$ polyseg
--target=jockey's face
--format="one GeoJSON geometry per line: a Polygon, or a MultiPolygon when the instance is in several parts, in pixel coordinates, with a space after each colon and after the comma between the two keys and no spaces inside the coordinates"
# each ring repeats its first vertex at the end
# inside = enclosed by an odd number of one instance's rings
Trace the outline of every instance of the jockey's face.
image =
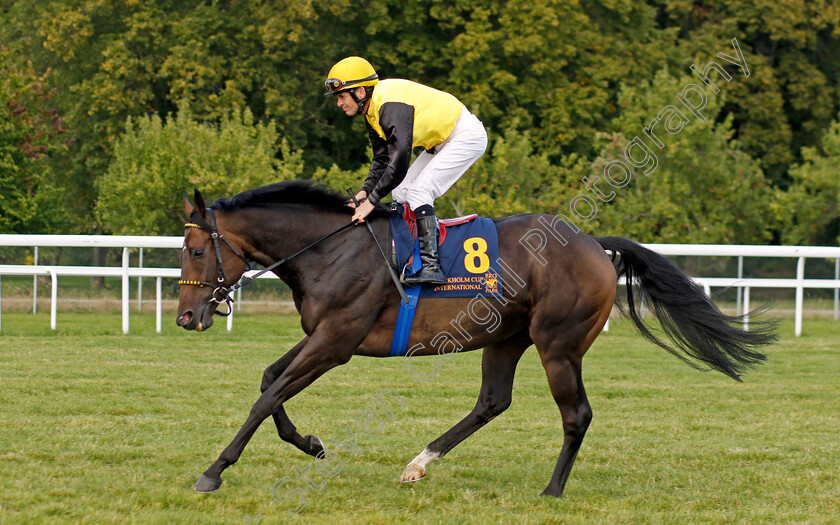
{"type": "MultiPolygon", "coordinates": [[[[348,91],[337,93],[336,97],[338,106],[344,111],[346,115],[352,117],[359,113],[359,106],[348,91]]],[[[355,89],[357,97],[361,99],[366,95],[364,87],[359,87],[355,89]]]]}

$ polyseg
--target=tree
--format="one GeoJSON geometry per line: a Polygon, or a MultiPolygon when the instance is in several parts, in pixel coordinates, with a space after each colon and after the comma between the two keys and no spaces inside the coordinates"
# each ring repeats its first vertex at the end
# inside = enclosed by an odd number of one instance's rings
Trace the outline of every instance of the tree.
{"type": "Polygon", "coordinates": [[[0,231],[7,233],[50,233],[59,229],[64,218],[64,212],[62,190],[47,161],[51,157],[63,154],[71,142],[66,136],[61,117],[51,103],[56,90],[48,85],[49,72],[36,74],[31,62],[24,68],[18,68],[12,61],[8,50],[0,46],[0,231]]]}
{"type": "Polygon", "coordinates": [[[797,162],[802,146],[814,146],[830,124],[840,102],[840,92],[837,87],[840,76],[840,46],[837,38],[840,25],[840,11],[825,1],[809,2],[798,0],[779,2],[757,2],[743,1],[721,2],[676,0],[667,2],[661,14],[662,26],[680,27],[679,40],[674,43],[684,60],[708,57],[726,49],[731,38],[737,38],[751,72],[749,81],[733,85],[728,94],[726,111],[734,114],[733,127],[743,150],[761,162],[762,169],[772,184],[784,188],[789,182],[787,171],[792,163],[797,162]]]}
{"type": "Polygon", "coordinates": [[[300,177],[302,170],[301,154],[291,150],[286,141],[279,141],[273,123],[255,124],[249,110],[233,111],[223,115],[219,124],[203,123],[194,118],[188,104],[184,104],[177,115],[171,117],[165,122],[156,115],[127,120],[125,133],[115,146],[114,160],[98,184],[99,198],[96,205],[97,218],[107,231],[122,234],[179,234],[183,226],[182,198],[196,189],[215,197],[231,196],[244,190],[280,180],[300,177]]]}
{"type": "MultiPolygon", "coordinates": [[[[588,195],[597,207],[598,213],[589,224],[579,224],[582,229],[596,230],[599,235],[622,235],[646,242],[699,243],[763,243],[770,238],[772,225],[766,219],[771,194],[758,162],[740,149],[740,144],[733,137],[731,114],[716,123],[726,102],[724,92],[717,95],[707,90],[707,107],[697,112],[704,115],[704,121],[678,103],[675,97],[686,85],[695,81],[692,77],[674,77],[665,69],[658,72],[653,82],[622,87],[619,98],[620,115],[614,122],[614,131],[599,136],[604,144],[599,156],[591,165],[588,180],[600,177],[599,183],[581,184],[580,193],[588,195]],[[682,118],[675,113],[670,132],[665,131],[665,117],[653,129],[653,134],[662,142],[661,147],[643,131],[669,105],[681,110],[682,118]],[[612,161],[621,161],[628,171],[616,164],[609,173],[624,186],[607,184],[605,170],[612,161]],[[627,147],[634,142],[641,145],[627,147]]],[[[587,216],[588,207],[583,206],[581,215],[587,216]]],[[[699,94],[695,92],[692,100],[699,101],[699,94]]]]}
{"type": "Polygon", "coordinates": [[[546,153],[535,153],[530,133],[510,129],[503,136],[492,140],[487,152],[447,193],[436,201],[436,205],[444,215],[460,216],[470,213],[478,213],[485,216],[498,216],[530,212],[546,212],[553,208],[552,193],[547,192],[560,169],[550,162],[546,153]]]}
{"type": "MultiPolygon", "coordinates": [[[[609,142],[603,134],[622,131],[615,125],[630,108],[620,102],[622,86],[644,88],[661,68],[686,74],[691,63],[701,68],[721,52],[733,55],[731,40],[736,37],[751,73],[725,86],[725,105],[712,117],[719,126],[731,114],[731,143],[723,143],[723,155],[735,145],[759,166],[769,184],[784,190],[793,182],[789,166],[802,163],[801,152],[817,146],[840,107],[840,11],[823,2],[721,2],[673,0],[655,2],[548,0],[517,2],[490,0],[386,0],[360,3],[349,0],[274,2],[183,0],[37,2],[14,0],[0,3],[0,40],[31,61],[38,72],[53,68],[52,84],[60,89],[52,99],[78,143],[64,159],[46,159],[61,179],[70,216],[89,226],[98,180],[107,170],[127,118],[172,115],[182,100],[190,103],[195,118],[219,123],[226,112],[248,108],[258,123],[272,121],[293,152],[302,152],[306,175],[331,178],[365,169],[367,138],[361,119],[346,119],[321,93],[325,74],[334,62],[352,53],[368,57],[383,78],[406,77],[455,93],[486,124],[493,144],[505,144],[498,154],[520,157],[527,141],[528,159],[548,159],[557,175],[541,193],[552,192],[554,202],[577,195],[566,191],[588,173],[587,162],[597,159],[609,142]]],[[[477,182],[485,168],[523,188],[532,180],[505,178],[494,145],[473,173],[477,182]]],[[[496,191],[496,200],[517,199],[494,204],[496,209],[540,205],[538,199],[496,191]]],[[[465,194],[458,188],[459,197],[442,203],[454,211],[465,194]]],[[[509,167],[519,177],[529,176],[512,163],[509,167]]]]}
{"type": "Polygon", "coordinates": [[[789,170],[793,181],[787,191],[777,190],[774,205],[775,214],[782,224],[781,233],[781,241],[786,244],[836,245],[840,240],[840,118],[832,123],[831,127],[822,139],[819,147],[804,148],[802,152],[803,162],[789,170]]]}

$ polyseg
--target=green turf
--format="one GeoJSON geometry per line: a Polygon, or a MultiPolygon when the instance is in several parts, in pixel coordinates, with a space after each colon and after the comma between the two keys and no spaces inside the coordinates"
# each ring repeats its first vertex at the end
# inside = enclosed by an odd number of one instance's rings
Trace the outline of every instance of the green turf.
{"type": "MultiPolygon", "coordinates": [[[[584,377],[595,416],[562,500],[538,497],[552,473],[563,435],[559,417],[534,348],[525,354],[518,370],[512,407],[431,467],[423,481],[403,486],[396,479],[410,459],[472,409],[479,386],[480,353],[464,353],[441,363],[439,376],[421,383],[407,373],[402,360],[357,358],[329,373],[286,405],[289,415],[303,434],[314,433],[330,444],[345,440],[348,425],[357,439],[357,455],[338,450],[332,478],[318,473],[313,459],[280,440],[269,420],[259,429],[238,464],[227,470],[219,493],[197,495],[191,486],[233,437],[257,397],[261,371],[301,337],[296,316],[239,315],[232,335],[219,326],[200,334],[180,331],[167,316],[163,334],[155,334],[153,316],[132,314],[132,335],[122,335],[119,315],[74,313],[60,314],[58,331],[51,332],[46,314],[3,313],[0,341],[0,429],[0,523],[247,523],[246,516],[262,515],[258,523],[676,523],[835,523],[840,512],[840,409],[840,322],[809,319],[805,336],[793,339],[791,321],[781,325],[782,342],[769,350],[769,362],[737,383],[717,373],[700,373],[641,339],[626,324],[614,322],[610,332],[601,336],[584,361],[584,377]],[[391,404],[393,415],[374,436],[363,436],[355,427],[356,417],[375,406],[372,398],[384,388],[392,388],[404,398],[405,408],[391,404]],[[320,490],[307,488],[307,504],[295,515],[288,515],[301,498],[280,502],[291,489],[304,486],[295,473],[305,470],[320,490]],[[272,490],[286,476],[289,482],[272,490]]],[[[433,370],[435,360],[413,360],[419,374],[433,370]]]]}

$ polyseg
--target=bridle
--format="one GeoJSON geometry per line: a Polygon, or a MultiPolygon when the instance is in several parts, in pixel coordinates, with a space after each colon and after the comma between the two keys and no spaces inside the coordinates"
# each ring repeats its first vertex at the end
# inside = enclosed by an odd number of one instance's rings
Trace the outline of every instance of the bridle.
{"type": "Polygon", "coordinates": [[[185,225],[186,228],[195,228],[209,232],[213,241],[216,257],[217,275],[215,283],[206,281],[196,280],[179,280],[178,284],[182,286],[187,285],[203,287],[215,287],[210,302],[219,304],[226,303],[228,306],[228,311],[224,313],[217,310],[214,312],[223,316],[227,316],[231,313],[234,300],[232,294],[236,290],[235,285],[231,286],[225,286],[224,284],[227,278],[223,268],[223,261],[221,251],[220,240],[224,242],[246,265],[246,270],[252,268],[252,262],[248,261],[242,253],[220,233],[216,224],[215,216],[212,209],[208,207],[207,212],[209,220],[209,225],[203,225],[189,221],[185,225]]]}
{"type": "Polygon", "coordinates": [[[303,253],[323,241],[355,225],[355,222],[351,222],[324,236],[291,255],[272,264],[251,277],[243,275],[239,282],[228,286],[223,285],[227,278],[223,269],[223,263],[220,240],[226,244],[246,265],[246,271],[254,269],[255,261],[250,261],[229,241],[218,230],[214,213],[212,208],[207,208],[207,214],[209,218],[209,224],[202,224],[191,222],[185,223],[185,228],[196,228],[210,233],[213,242],[216,255],[217,276],[215,283],[197,280],[179,280],[177,284],[184,286],[215,287],[209,303],[228,304],[228,312],[213,311],[214,313],[223,316],[229,316],[232,312],[232,306],[234,302],[233,293],[249,284],[255,279],[303,253]]]}

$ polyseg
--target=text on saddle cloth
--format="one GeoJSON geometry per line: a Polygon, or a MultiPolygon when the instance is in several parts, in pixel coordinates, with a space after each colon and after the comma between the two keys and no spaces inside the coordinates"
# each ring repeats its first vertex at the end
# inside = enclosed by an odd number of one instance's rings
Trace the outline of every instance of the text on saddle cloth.
{"type": "MultiPolygon", "coordinates": [[[[479,295],[491,297],[501,296],[502,286],[500,274],[498,238],[495,223],[490,219],[473,216],[459,218],[460,224],[445,226],[446,235],[439,248],[439,255],[442,269],[447,278],[446,284],[435,286],[422,286],[419,297],[423,298],[452,297],[474,297],[479,295]]],[[[390,219],[398,266],[407,275],[411,275],[413,271],[410,264],[417,242],[404,218],[394,214],[390,219]]]]}

